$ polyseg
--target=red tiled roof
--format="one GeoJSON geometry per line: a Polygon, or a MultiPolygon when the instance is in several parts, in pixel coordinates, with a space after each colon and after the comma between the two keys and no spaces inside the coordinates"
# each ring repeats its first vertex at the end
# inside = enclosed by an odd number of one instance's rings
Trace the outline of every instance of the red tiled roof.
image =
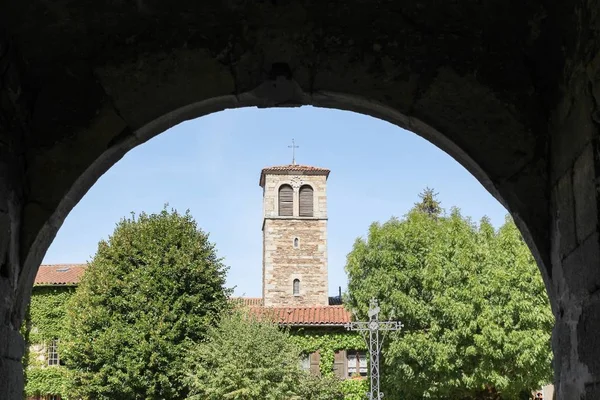
{"type": "Polygon", "coordinates": [[[87,266],[86,264],[59,264],[57,265],[40,265],[39,269],[35,278],[34,285],[77,285],[87,266]]]}
{"type": "Polygon", "coordinates": [[[277,322],[283,325],[298,326],[340,326],[351,321],[351,313],[342,306],[315,306],[293,307],[260,307],[249,307],[251,312],[258,316],[264,316],[272,318],[277,322]]]}
{"type": "Polygon", "coordinates": [[[262,169],[259,181],[259,186],[264,186],[264,177],[266,173],[273,174],[286,174],[299,173],[309,175],[325,175],[327,178],[331,170],[325,168],[303,165],[298,165],[290,164],[288,165],[275,166],[267,167],[262,169]]]}

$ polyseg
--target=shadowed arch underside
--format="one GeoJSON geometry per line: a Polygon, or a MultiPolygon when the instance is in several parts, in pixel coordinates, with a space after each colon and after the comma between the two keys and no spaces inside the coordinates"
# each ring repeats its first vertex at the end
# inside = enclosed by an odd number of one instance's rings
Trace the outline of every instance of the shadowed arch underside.
{"type": "Polygon", "coordinates": [[[230,108],[310,105],[354,111],[386,120],[422,136],[458,160],[511,212],[540,265],[557,319],[555,338],[557,398],[600,398],[600,346],[594,345],[600,326],[600,306],[596,297],[600,287],[597,177],[599,173],[598,125],[600,68],[597,1],[578,1],[563,5],[537,1],[350,1],[333,3],[318,1],[199,1],[76,2],[58,3],[0,0],[0,189],[0,339],[0,377],[0,398],[14,398],[22,386],[20,357],[23,345],[18,331],[30,293],[36,270],[64,218],[96,180],[129,150],[181,121],[230,108]]]}

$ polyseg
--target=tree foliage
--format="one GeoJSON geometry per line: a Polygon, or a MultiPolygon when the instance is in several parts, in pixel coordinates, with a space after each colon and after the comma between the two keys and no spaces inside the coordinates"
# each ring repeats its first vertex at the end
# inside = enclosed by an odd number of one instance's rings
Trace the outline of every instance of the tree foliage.
{"type": "Polygon", "coordinates": [[[370,297],[378,298],[384,315],[401,320],[405,326],[403,331],[393,336],[384,352],[386,398],[419,399],[466,399],[489,398],[517,399],[522,392],[537,388],[551,380],[551,355],[550,334],[554,322],[543,283],[535,262],[513,221],[509,217],[497,232],[485,217],[477,226],[454,209],[449,216],[425,211],[435,208],[417,205],[403,220],[392,219],[383,224],[372,224],[367,239],[358,239],[348,257],[346,268],[349,278],[348,306],[356,309],[360,318],[365,318],[370,297]]]}
{"type": "Polygon", "coordinates": [[[191,347],[189,351],[187,381],[192,390],[189,400],[221,400],[225,399],[244,400],[264,399],[269,400],[344,400],[344,393],[339,379],[331,375],[320,377],[302,370],[300,366],[300,358],[302,351],[290,334],[288,330],[280,328],[277,324],[265,318],[258,318],[242,309],[236,309],[223,316],[218,326],[209,329],[207,340],[191,347]]]}
{"type": "Polygon", "coordinates": [[[189,400],[254,399],[287,399],[293,395],[299,372],[299,349],[290,341],[286,332],[280,331],[276,324],[261,321],[249,314],[236,310],[222,317],[218,326],[209,329],[206,341],[191,348],[187,364],[189,369],[187,381],[192,389],[189,400]]]}
{"type": "Polygon", "coordinates": [[[438,192],[436,194],[433,189],[427,187],[423,192],[418,195],[421,201],[415,204],[415,210],[426,214],[433,218],[437,218],[441,214],[442,210],[440,203],[437,199],[438,192]]]}
{"type": "MultiPolygon", "coordinates": [[[[356,388],[349,386],[343,386],[345,382],[333,375],[318,376],[311,373],[303,372],[300,380],[297,386],[295,400],[352,400],[353,397],[356,398],[354,393],[360,391],[360,387],[356,388]]],[[[363,397],[359,399],[364,400],[364,392],[363,397]]]]}
{"type": "Polygon", "coordinates": [[[228,292],[224,287],[226,268],[218,257],[206,234],[199,229],[189,213],[183,215],[163,209],[159,214],[144,214],[120,221],[111,237],[99,243],[98,249],[69,305],[67,326],[68,334],[64,350],[67,363],[75,372],[73,392],[80,397],[98,399],[172,399],[185,397],[187,390],[183,382],[183,367],[187,342],[201,341],[221,310],[226,307],[228,292]]]}

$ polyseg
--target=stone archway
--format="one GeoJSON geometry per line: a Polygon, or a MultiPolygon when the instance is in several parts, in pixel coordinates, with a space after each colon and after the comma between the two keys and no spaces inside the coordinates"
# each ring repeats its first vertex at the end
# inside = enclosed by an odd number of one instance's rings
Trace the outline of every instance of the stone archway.
{"type": "Polygon", "coordinates": [[[499,1],[479,2],[349,1],[343,4],[283,1],[247,2],[243,0],[161,2],[157,0],[87,4],[54,4],[25,0],[18,3],[0,0],[0,27],[4,27],[0,42],[0,348],[0,389],[0,398],[19,398],[22,384],[20,358],[23,346],[18,330],[38,265],[66,215],[101,174],[132,148],[180,121],[228,108],[247,106],[266,107],[312,105],[351,110],[381,118],[418,133],[454,157],[509,209],[539,262],[557,320],[554,339],[557,399],[600,398],[600,346],[596,345],[600,324],[600,254],[596,179],[600,176],[597,105],[600,98],[600,43],[593,28],[598,25],[597,4],[578,2],[567,6],[499,1]]]}

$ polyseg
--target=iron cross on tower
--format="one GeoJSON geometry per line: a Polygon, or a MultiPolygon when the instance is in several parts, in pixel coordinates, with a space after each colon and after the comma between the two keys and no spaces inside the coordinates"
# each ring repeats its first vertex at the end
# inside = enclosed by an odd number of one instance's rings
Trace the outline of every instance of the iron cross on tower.
{"type": "Polygon", "coordinates": [[[369,332],[369,340],[368,344],[370,357],[370,391],[368,397],[369,400],[381,400],[384,395],[380,391],[380,372],[379,357],[384,338],[380,342],[379,331],[395,331],[400,330],[403,326],[402,322],[394,321],[379,321],[379,316],[380,308],[376,299],[371,299],[370,306],[368,313],[369,322],[352,322],[345,324],[345,329],[354,331],[369,332]]]}
{"type": "Polygon", "coordinates": [[[296,165],[295,158],[295,149],[300,147],[298,146],[296,146],[295,143],[294,139],[292,139],[292,145],[290,146],[288,146],[288,148],[292,148],[293,156],[292,165],[296,165]]]}

